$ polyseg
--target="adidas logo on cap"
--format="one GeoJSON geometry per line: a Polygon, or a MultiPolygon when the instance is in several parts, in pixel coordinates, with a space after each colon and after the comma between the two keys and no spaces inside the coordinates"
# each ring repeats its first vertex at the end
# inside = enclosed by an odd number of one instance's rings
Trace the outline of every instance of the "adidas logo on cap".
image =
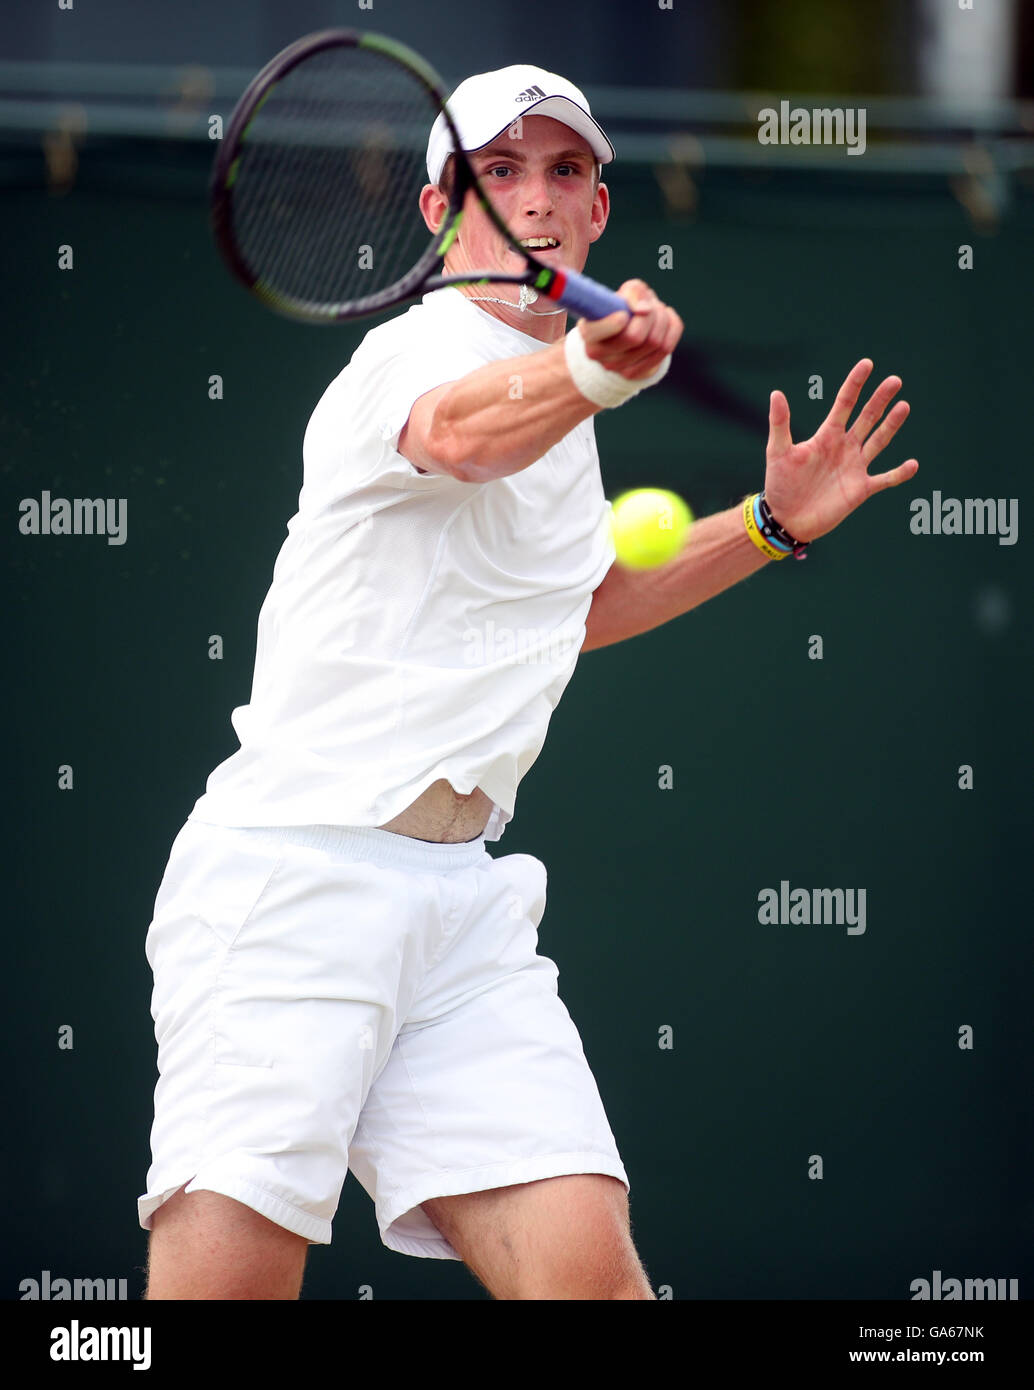
{"type": "Polygon", "coordinates": [[[515,97],[515,101],[532,101],[540,98],[544,98],[546,94],[539,86],[533,85],[526,89],[515,97]]]}

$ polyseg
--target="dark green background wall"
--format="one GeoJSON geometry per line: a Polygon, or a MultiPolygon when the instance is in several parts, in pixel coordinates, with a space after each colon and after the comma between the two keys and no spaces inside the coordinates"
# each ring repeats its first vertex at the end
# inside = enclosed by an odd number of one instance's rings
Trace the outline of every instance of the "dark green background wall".
{"type": "MultiPolygon", "coordinates": [[[[763,485],[768,391],[787,392],[795,438],[814,432],[855,360],[901,376],[912,416],[873,471],[919,457],[916,480],[870,501],[800,562],[773,566],[656,632],[583,656],[497,853],[536,853],[551,877],[539,948],[559,964],[561,994],[579,1027],[631,1180],[634,1234],[652,1281],[680,1298],[908,1298],[915,1277],[1015,1277],[1031,1293],[1030,928],[1025,866],[1031,848],[1027,543],[1033,197],[1022,186],[995,231],[977,232],[945,184],[706,173],[695,219],[669,218],[651,171],[614,167],[614,218],[588,269],[607,283],[641,274],[684,316],[687,353],[661,389],[597,422],[607,494],[641,483],[675,487],[704,515],[763,485]],[[946,496],[1019,498],[1019,541],[910,534],[909,501],[937,489],[946,496]],[[868,929],[758,925],[757,893],[786,879],[794,886],[866,888],[868,929]],[[974,245],[975,269],[957,270],[957,246],[974,245]],[[659,245],[673,246],[675,269],[656,270],[659,245]],[[826,400],[806,399],[813,373],[824,377],[826,400]],[[823,1155],[824,1180],[807,1179],[810,1154],[823,1155]],[[974,789],[958,790],[959,765],[973,765],[974,789]],[[807,659],[811,634],[823,635],[824,660],[807,659]],[[658,790],[660,765],[674,768],[674,789],[658,790]],[[973,1051],[956,1046],[965,1024],[974,1027],[973,1051]],[[712,404],[716,385],[734,402],[724,413],[712,404]]],[[[158,152],[118,145],[94,150],[71,197],[48,197],[28,186],[5,193],[2,465],[7,642],[6,1118],[0,1297],[17,1298],[19,1280],[41,1274],[126,1277],[138,1298],[147,1241],[135,1217],[146,1174],[155,1060],[144,937],[171,842],[213,767],[236,747],[228,713],[249,696],[257,614],[301,484],[301,438],[312,407],[367,328],[309,329],[271,316],[226,277],[207,236],[203,163],[180,156],[181,192],[142,191],[158,152]],[[41,494],[128,498],[129,542],[19,535],[18,503],[41,494]],[[75,271],[56,270],[59,244],[74,246],[75,271]],[[58,791],[58,765],[72,764],[75,790],[58,791]],[[208,400],[209,374],[224,376],[225,400],[208,400]],[[207,659],[211,633],[225,638],[225,660],[207,659]],[[74,1050],[57,1048],[63,1024],[74,1027],[74,1050]]],[[[330,1247],[311,1250],[306,1297],[485,1298],[462,1265],[402,1257],[381,1246],[369,1198],[348,1178],[330,1247]]]]}

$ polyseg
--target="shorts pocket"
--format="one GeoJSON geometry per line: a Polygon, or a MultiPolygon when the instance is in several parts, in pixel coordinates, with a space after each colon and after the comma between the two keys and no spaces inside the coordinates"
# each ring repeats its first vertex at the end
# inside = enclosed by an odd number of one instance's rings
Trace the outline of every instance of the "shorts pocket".
{"type": "Polygon", "coordinates": [[[273,1067],[270,1030],[259,1014],[258,1000],[269,995],[270,953],[263,931],[249,936],[248,926],[254,924],[262,901],[284,859],[277,846],[231,832],[232,839],[214,836],[205,849],[214,856],[210,871],[199,885],[197,917],[214,937],[218,959],[212,996],[211,1017],[215,1063],[249,1067],[273,1067]]]}
{"type": "MultiPolygon", "coordinates": [[[[197,916],[227,950],[233,947],[242,929],[252,915],[282,860],[282,855],[271,843],[253,841],[230,832],[233,838],[228,840],[218,833],[208,838],[201,852],[201,860],[196,869],[197,916]]],[[[212,827],[216,831],[224,831],[223,827],[212,827]]]]}

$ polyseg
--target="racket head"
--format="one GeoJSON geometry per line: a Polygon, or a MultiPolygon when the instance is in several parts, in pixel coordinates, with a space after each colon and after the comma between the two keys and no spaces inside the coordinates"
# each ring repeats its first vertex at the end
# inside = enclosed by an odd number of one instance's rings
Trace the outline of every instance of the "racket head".
{"type": "Polygon", "coordinates": [[[251,81],[235,107],[215,159],[209,185],[211,224],[217,247],[234,277],[276,312],[304,322],[328,324],[382,312],[443,283],[483,283],[494,280],[545,286],[556,274],[521,248],[485,195],[466,156],[438,74],[413,50],[384,35],[330,28],[304,37],[279,52],[251,81]],[[469,189],[500,232],[528,263],[524,273],[441,277],[442,259],[457,234],[469,189]],[[418,209],[419,191],[427,183],[426,146],[432,124],[442,114],[456,160],[449,207],[435,234],[429,232],[418,209]]]}

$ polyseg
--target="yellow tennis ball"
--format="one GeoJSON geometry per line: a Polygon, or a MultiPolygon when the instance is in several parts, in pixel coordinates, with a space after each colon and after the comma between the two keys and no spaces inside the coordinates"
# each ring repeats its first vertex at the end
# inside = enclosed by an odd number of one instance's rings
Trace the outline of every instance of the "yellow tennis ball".
{"type": "Polygon", "coordinates": [[[689,506],[677,493],[663,489],[637,489],[622,493],[612,504],[611,525],[617,560],[630,569],[651,569],[667,563],[680,552],[694,518],[689,506]]]}

